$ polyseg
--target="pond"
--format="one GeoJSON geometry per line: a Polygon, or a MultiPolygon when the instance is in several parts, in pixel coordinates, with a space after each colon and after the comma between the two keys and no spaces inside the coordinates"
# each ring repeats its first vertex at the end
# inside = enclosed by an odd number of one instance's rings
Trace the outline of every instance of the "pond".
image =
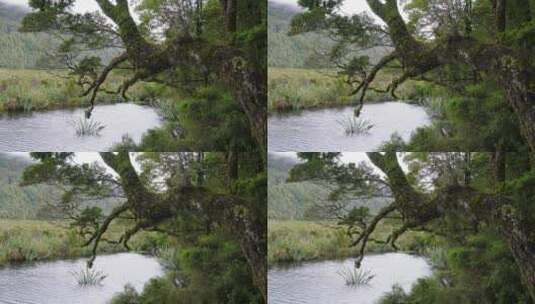
{"type": "Polygon", "coordinates": [[[96,136],[77,136],[74,124],[84,117],[84,109],[66,109],[41,112],[33,112],[25,114],[5,115],[0,116],[0,151],[22,152],[35,151],[78,151],[93,152],[109,150],[115,144],[121,141],[122,137],[127,134],[136,142],[140,141],[143,134],[149,129],[160,126],[163,122],[154,108],[126,103],[99,106],[94,109],[91,120],[99,123],[105,128],[96,136]]]}
{"type": "Polygon", "coordinates": [[[385,292],[389,292],[394,284],[399,284],[405,291],[409,291],[413,283],[419,278],[423,278],[432,274],[431,266],[424,258],[402,253],[385,253],[387,254],[369,255],[364,258],[362,268],[375,276],[368,284],[356,287],[345,285],[345,280],[336,272],[353,266],[354,259],[306,263],[292,268],[278,268],[270,270],[268,276],[268,294],[269,304],[312,304],[316,303],[351,304],[371,304],[376,302],[385,292]]]}
{"type": "Polygon", "coordinates": [[[432,120],[423,107],[400,102],[384,102],[373,104],[366,104],[363,109],[360,118],[369,122],[373,125],[368,134],[349,136],[345,134],[345,130],[340,121],[353,117],[354,107],[349,107],[314,110],[308,110],[295,114],[273,115],[268,120],[268,143],[270,151],[321,151],[325,152],[336,151],[374,151],[385,141],[389,140],[392,134],[397,132],[404,140],[408,140],[412,132],[417,128],[430,124],[432,120]]]}
{"type": "Polygon", "coordinates": [[[67,260],[37,263],[32,265],[19,266],[15,267],[0,268],[0,304],[26,304],[33,303],[62,304],[66,303],[75,304],[99,304],[107,303],[115,293],[121,292],[126,284],[131,284],[136,290],[141,291],[144,285],[150,278],[163,275],[163,269],[156,259],[138,254],[130,253],[123,253],[119,254],[98,256],[95,262],[94,269],[102,271],[107,276],[100,285],[87,287],[80,287],[71,272],[78,271],[85,267],[86,259],[67,260]]]}

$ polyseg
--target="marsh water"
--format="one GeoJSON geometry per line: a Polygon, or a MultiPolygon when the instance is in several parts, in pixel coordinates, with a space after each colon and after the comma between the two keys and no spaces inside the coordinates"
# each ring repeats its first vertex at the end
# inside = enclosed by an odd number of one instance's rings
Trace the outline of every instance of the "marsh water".
{"type": "Polygon", "coordinates": [[[344,279],[336,272],[353,266],[353,259],[307,263],[298,266],[287,268],[278,268],[270,270],[268,276],[268,294],[269,304],[313,304],[317,303],[356,304],[373,304],[386,292],[391,291],[393,284],[399,284],[405,291],[409,291],[413,283],[419,278],[423,278],[432,274],[431,266],[424,258],[402,253],[387,253],[366,256],[361,268],[376,276],[366,285],[355,287],[345,285],[344,279]]]}
{"type": "Polygon", "coordinates": [[[368,134],[347,136],[340,121],[353,116],[354,107],[348,107],[301,111],[297,114],[287,114],[271,116],[268,121],[269,151],[370,151],[375,150],[385,141],[389,140],[392,134],[397,132],[404,140],[408,140],[412,132],[417,128],[430,124],[432,120],[423,107],[401,102],[385,102],[373,104],[366,104],[359,118],[367,120],[373,125],[368,134]]]}
{"type": "Polygon", "coordinates": [[[126,284],[131,284],[136,290],[141,291],[144,284],[151,278],[163,275],[163,269],[156,259],[138,254],[128,253],[98,256],[93,267],[107,275],[100,285],[84,287],[79,286],[72,272],[81,270],[85,265],[87,259],[81,259],[45,262],[22,266],[0,268],[0,303],[5,304],[61,304],[65,303],[76,304],[99,304],[107,303],[116,293],[121,292],[126,284]]]}
{"type": "Polygon", "coordinates": [[[100,105],[95,108],[92,114],[92,120],[101,124],[105,128],[96,136],[77,136],[75,123],[84,117],[84,109],[66,109],[41,112],[34,112],[27,114],[4,115],[0,116],[0,150],[5,151],[101,151],[109,150],[115,144],[121,142],[123,136],[127,134],[136,142],[140,141],[143,134],[149,129],[162,125],[162,120],[152,107],[124,103],[122,104],[100,105]]]}

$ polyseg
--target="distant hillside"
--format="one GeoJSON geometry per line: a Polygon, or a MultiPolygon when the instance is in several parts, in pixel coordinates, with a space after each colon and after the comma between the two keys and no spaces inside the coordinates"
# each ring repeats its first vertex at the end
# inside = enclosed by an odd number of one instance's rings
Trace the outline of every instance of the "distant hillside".
{"type": "Polygon", "coordinates": [[[0,2],[0,68],[28,68],[43,67],[48,65],[47,51],[55,48],[57,44],[47,34],[21,33],[18,32],[21,20],[28,12],[26,8],[0,2]]]}
{"type": "MultiPolygon", "coordinates": [[[[59,39],[55,39],[50,35],[43,33],[22,33],[18,32],[21,23],[23,18],[29,11],[27,8],[5,3],[0,0],[0,68],[32,69],[37,68],[57,68],[64,67],[61,63],[49,56],[59,45],[59,39]]],[[[90,55],[95,56],[99,56],[105,64],[120,53],[120,49],[109,49],[87,52],[76,58],[80,58],[90,55]]]]}
{"type": "MultiPolygon", "coordinates": [[[[291,168],[296,165],[298,160],[273,154],[268,154],[268,217],[272,219],[305,219],[303,218],[313,219],[318,215],[312,211],[314,206],[320,204],[326,200],[330,192],[329,189],[310,182],[287,183],[288,173],[291,168]]],[[[365,205],[374,213],[381,208],[386,205],[386,201],[382,199],[372,199],[374,200],[358,201],[349,202],[354,206],[360,206],[365,205]]]]}
{"type": "MultiPolygon", "coordinates": [[[[290,22],[293,16],[300,12],[298,7],[268,1],[268,66],[273,67],[304,68],[327,68],[332,67],[330,62],[317,51],[324,53],[329,50],[334,45],[333,41],[324,35],[316,33],[310,33],[294,36],[287,35],[290,22]]],[[[370,57],[371,62],[376,62],[390,51],[386,49],[377,47],[363,52],[362,54],[370,57]]]]}
{"type": "MultiPolygon", "coordinates": [[[[31,165],[32,160],[25,157],[0,152],[0,218],[23,219],[48,218],[53,218],[58,216],[57,211],[52,210],[48,205],[59,201],[60,194],[56,189],[49,186],[42,185],[38,185],[23,187],[19,187],[20,179],[24,170],[27,166],[31,165]]],[[[105,213],[109,213],[113,207],[117,205],[117,202],[111,201],[92,202],[91,205],[97,205],[102,208],[105,213]]]]}
{"type": "Polygon", "coordinates": [[[304,218],[305,212],[313,206],[317,202],[326,198],[329,192],[321,187],[317,185],[308,182],[292,183],[286,183],[289,171],[297,162],[297,160],[289,158],[277,156],[274,154],[269,154],[268,159],[268,217],[276,219],[300,219],[304,218]]]}
{"type": "Polygon", "coordinates": [[[288,30],[291,19],[295,14],[299,12],[298,8],[283,4],[276,3],[269,1],[268,6],[268,65],[272,67],[286,67],[301,68],[305,67],[316,68],[325,67],[328,63],[324,60],[322,60],[316,56],[320,46],[327,49],[333,43],[328,38],[315,33],[310,33],[291,37],[287,35],[288,30]]]}
{"type": "Polygon", "coordinates": [[[44,216],[44,214],[39,214],[45,211],[47,203],[52,203],[54,200],[54,195],[50,188],[43,186],[38,186],[20,187],[19,182],[24,168],[31,164],[30,159],[8,154],[0,153],[0,218],[5,218],[28,219],[40,216],[44,216]]]}

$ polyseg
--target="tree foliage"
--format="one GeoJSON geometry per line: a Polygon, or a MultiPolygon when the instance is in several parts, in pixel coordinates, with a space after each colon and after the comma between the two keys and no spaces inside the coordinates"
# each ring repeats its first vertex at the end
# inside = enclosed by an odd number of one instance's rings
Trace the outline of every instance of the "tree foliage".
{"type": "MultiPolygon", "coordinates": [[[[256,287],[254,291],[248,291],[246,297],[266,299],[266,280],[267,276],[266,253],[266,179],[261,155],[254,153],[206,153],[196,152],[131,154],[127,152],[111,153],[99,153],[105,165],[76,164],[72,160],[74,153],[35,153],[31,155],[40,162],[26,169],[23,180],[24,185],[45,183],[59,187],[64,194],[62,200],[57,203],[57,207],[69,212],[72,224],[86,240],[85,245],[92,249],[93,255],[88,264],[93,266],[99,244],[103,242],[122,244],[128,249],[128,242],[133,235],[142,230],[160,232],[168,235],[181,245],[170,245],[171,249],[179,247],[186,252],[188,247],[194,252],[203,248],[204,240],[215,246],[235,246],[231,253],[249,266],[240,270],[240,277],[256,287]],[[101,200],[115,197],[121,202],[108,214],[104,215],[99,208],[82,206],[85,200],[101,200]],[[102,237],[113,221],[123,220],[129,227],[118,240],[108,240],[102,237]]],[[[203,264],[190,263],[192,268],[186,279],[192,279],[195,273],[204,274],[203,264]]],[[[230,290],[240,284],[226,277],[230,290]]],[[[193,287],[188,292],[203,294],[204,289],[193,287]]],[[[213,274],[224,276],[225,268],[218,264],[221,269],[213,274]]],[[[230,300],[219,294],[219,300],[226,302],[230,300]]],[[[176,285],[177,290],[168,292],[187,292],[176,285]]],[[[187,264],[187,257],[182,257],[181,262],[187,264]]],[[[214,292],[220,289],[225,287],[214,287],[214,292]]],[[[182,288],[189,288],[187,284],[182,288]]]]}
{"type": "MultiPolygon", "coordinates": [[[[496,0],[463,0],[455,1],[443,0],[393,1],[366,0],[373,13],[382,23],[364,14],[350,16],[342,13],[339,8],[343,1],[304,1],[299,3],[307,10],[294,18],[291,33],[299,33],[309,31],[328,31],[340,41],[331,52],[332,59],[338,62],[341,71],[347,76],[361,102],[354,112],[359,115],[368,90],[388,92],[396,99],[396,89],[408,79],[421,80],[445,88],[458,98],[469,95],[472,88],[482,83],[493,88],[489,95],[503,96],[503,113],[512,112],[523,140],[531,150],[535,150],[535,136],[533,110],[533,54],[533,2],[496,0]],[[376,63],[368,63],[357,50],[374,48],[378,46],[386,46],[391,52],[376,63]],[[384,68],[396,69],[396,77],[387,87],[376,87],[374,81],[378,72],[384,68]]],[[[500,127],[508,127],[508,121],[499,121],[500,127]]],[[[507,136],[502,135],[501,139],[506,140],[507,136]]]]}
{"type": "MultiPolygon", "coordinates": [[[[386,244],[397,250],[396,241],[407,230],[425,231],[445,239],[449,253],[447,261],[449,272],[436,282],[427,281],[419,284],[422,289],[426,283],[436,284],[439,289],[465,291],[460,297],[470,303],[478,297],[488,304],[507,300],[516,301],[533,301],[533,268],[535,264],[533,229],[535,224],[533,197],[533,174],[529,156],[524,153],[476,152],[442,152],[438,153],[422,152],[405,154],[405,159],[408,164],[408,170],[404,171],[400,165],[399,155],[394,152],[378,153],[366,153],[376,168],[371,170],[362,165],[358,167],[353,164],[344,164],[336,160],[336,155],[321,153],[299,154],[306,162],[292,169],[290,178],[300,180],[327,180],[339,187],[333,191],[356,198],[376,194],[391,196],[391,203],[371,217],[363,208],[354,208],[341,214],[339,224],[345,227],[359,253],[354,264],[360,267],[367,244],[372,241],[386,244]],[[400,217],[404,223],[383,240],[373,238],[376,225],[390,216],[400,217]],[[507,287],[498,287],[503,277],[507,278],[507,287]],[[480,255],[483,249],[488,255],[480,255]],[[485,272],[480,271],[487,266],[485,272]]],[[[430,299],[419,301],[414,300],[407,303],[435,303],[430,299]]],[[[423,295],[416,289],[415,294],[423,295]]]]}
{"type": "Polygon", "coordinates": [[[85,115],[91,116],[97,94],[103,93],[102,85],[112,70],[125,69],[130,71],[129,76],[122,85],[106,93],[120,94],[127,100],[127,90],[138,81],[155,82],[187,92],[202,87],[224,88],[232,97],[247,121],[249,133],[259,147],[265,147],[266,131],[266,4],[262,2],[247,0],[175,0],[141,1],[132,6],[126,1],[98,0],[98,4],[102,12],[81,14],[72,11],[73,1],[30,1],[33,12],[25,16],[20,30],[27,32],[44,31],[55,34],[63,40],[57,54],[66,58],[73,75],[84,89],[84,96],[89,96],[91,104],[85,115]],[[111,48],[120,50],[119,54],[104,65],[93,53],[86,51],[111,48]],[[134,9],[140,17],[137,23],[132,14],[134,9]],[[79,54],[78,59],[73,58],[72,53],[79,54]]]}

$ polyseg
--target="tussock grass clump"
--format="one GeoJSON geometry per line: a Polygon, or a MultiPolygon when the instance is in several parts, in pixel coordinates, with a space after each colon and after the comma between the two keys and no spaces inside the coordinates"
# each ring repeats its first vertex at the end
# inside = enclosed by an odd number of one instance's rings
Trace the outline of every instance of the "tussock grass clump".
{"type": "Polygon", "coordinates": [[[92,119],[87,119],[83,117],[82,117],[77,120],[72,120],[71,124],[75,129],[77,135],[80,136],[98,136],[100,133],[105,127],[106,126],[99,122],[92,119]]]}
{"type": "Polygon", "coordinates": [[[339,125],[343,127],[344,131],[347,136],[358,135],[362,135],[369,134],[369,131],[375,126],[368,120],[359,118],[352,115],[349,115],[337,121],[339,125]]]}
{"type": "Polygon", "coordinates": [[[368,270],[358,269],[354,267],[345,267],[336,272],[344,279],[346,285],[349,286],[355,287],[363,285],[366,285],[376,276],[368,270]]]}
{"type": "Polygon", "coordinates": [[[75,278],[80,286],[93,286],[102,284],[102,282],[107,276],[101,271],[87,267],[84,269],[79,270],[81,271],[72,271],[71,273],[75,278]]]}

